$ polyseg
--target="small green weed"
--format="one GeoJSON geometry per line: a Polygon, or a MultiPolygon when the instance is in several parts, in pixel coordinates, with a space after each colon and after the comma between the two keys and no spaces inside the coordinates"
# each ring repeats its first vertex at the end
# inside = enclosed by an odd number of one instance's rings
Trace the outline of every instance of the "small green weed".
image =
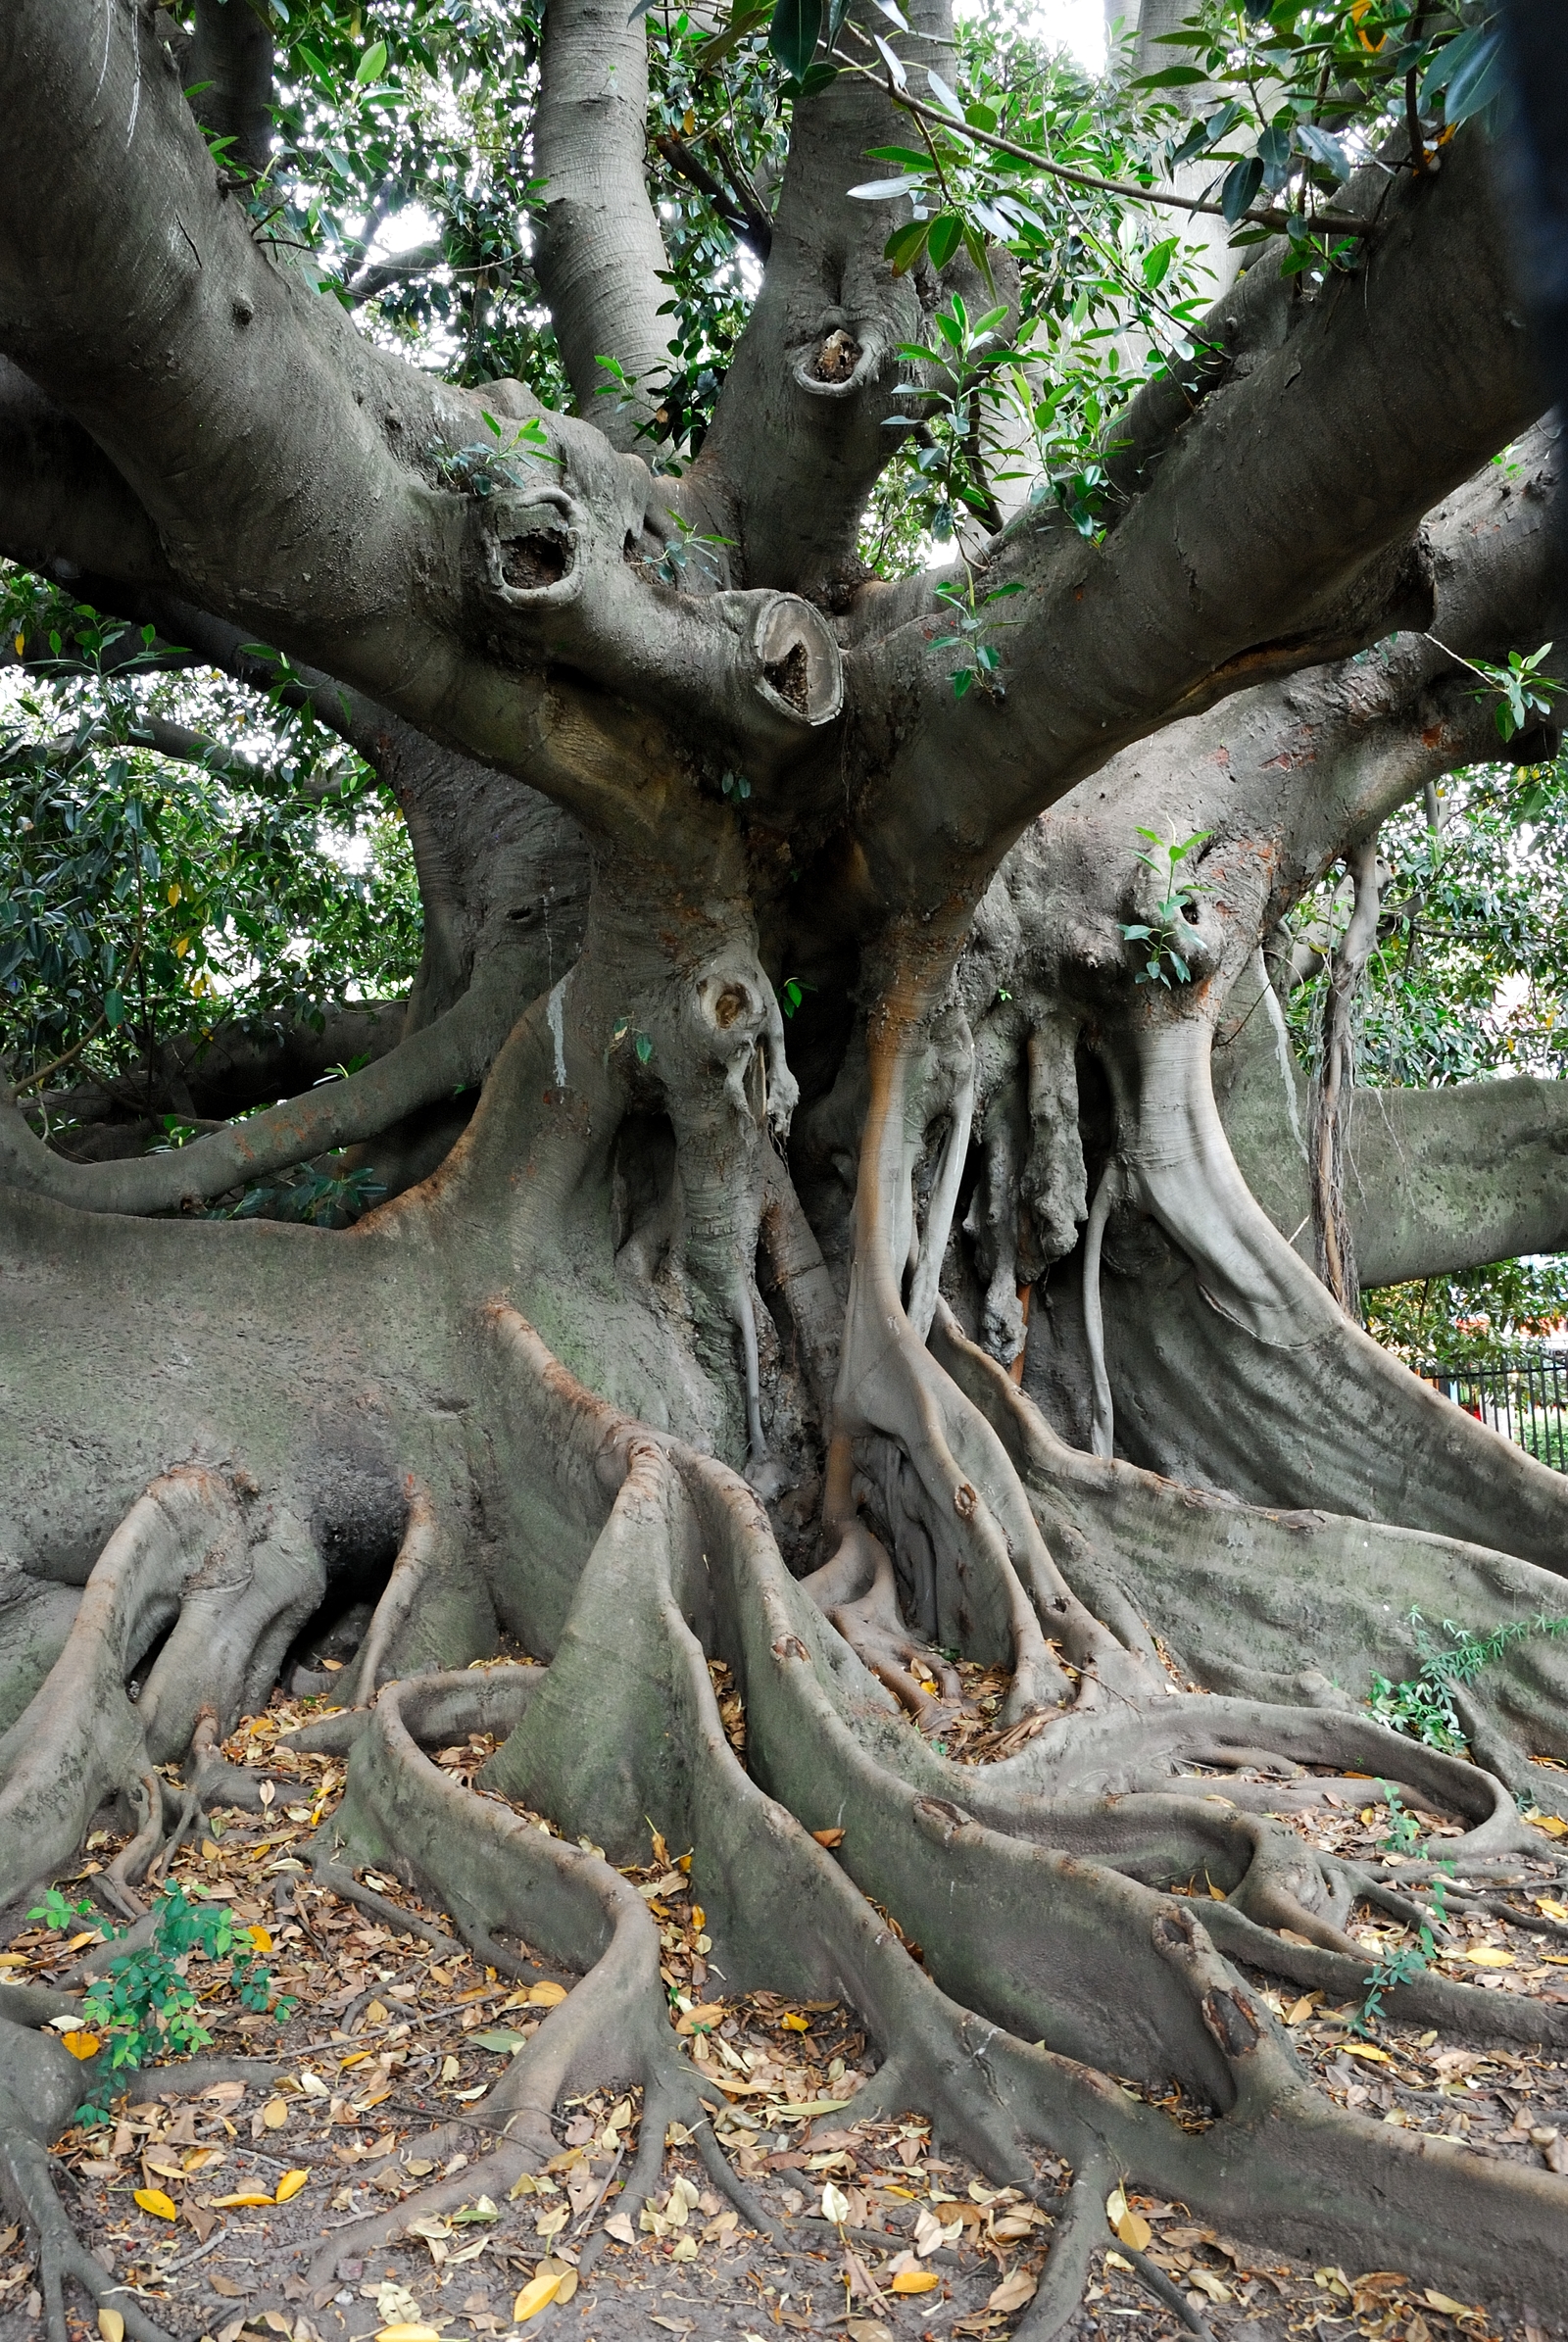
{"type": "MultiPolygon", "coordinates": [[[[197,1989],[188,1978],[193,1959],[229,1963],[229,1976],[242,2007],[261,2015],[270,2008],[280,2024],[292,2014],[297,2003],[285,1998],[272,2003],[271,1973],[259,1956],[270,1945],[265,1930],[237,1924],[227,1905],[191,1899],[175,1884],[162,1896],[151,1942],[112,1960],[107,1975],[93,1982],[81,2005],[80,2028],[97,2034],[103,2045],[98,2078],[77,2119],[88,2128],[105,2122],[115,2076],[163,2057],[190,2055],[211,2045],[212,2036],[200,2021],[197,1989]]],[[[53,1887],[27,1917],[62,1934],[94,1915],[90,1901],[71,1903],[53,1887]]]]}
{"type": "Polygon", "coordinates": [[[1430,1882],[1431,1914],[1418,1927],[1416,1940],[1382,1954],[1365,1980],[1366,1996],[1350,2029],[1366,2034],[1384,2017],[1384,1994],[1390,1989],[1417,1981],[1428,1970],[1438,1953],[1434,1927],[1446,1924],[1446,1894],[1453,1873],[1452,1863],[1440,1865],[1441,1874],[1430,1882]]]}
{"type": "Polygon", "coordinates": [[[1513,1645],[1537,1635],[1558,1636],[1568,1632],[1568,1617],[1551,1617],[1544,1613],[1534,1619],[1510,1622],[1482,1638],[1448,1619],[1441,1623],[1446,1644],[1434,1635],[1418,1609],[1410,1612],[1410,1627],[1423,1663],[1419,1676],[1398,1683],[1375,1676],[1368,1704],[1373,1714],[1396,1730],[1443,1753],[1464,1755],[1469,1745],[1453,1702],[1453,1689],[1473,1683],[1483,1670],[1513,1645]]]}
{"type": "Polygon", "coordinates": [[[1190,966],[1185,955],[1185,929],[1198,897],[1212,890],[1183,874],[1182,866],[1212,833],[1200,832],[1180,841],[1163,839],[1157,831],[1139,826],[1137,833],[1152,851],[1140,853],[1137,859],[1153,874],[1163,890],[1151,922],[1119,923],[1125,941],[1143,947],[1144,965],[1136,978],[1138,984],[1156,983],[1169,990],[1173,979],[1184,986],[1192,981],[1190,966]]]}

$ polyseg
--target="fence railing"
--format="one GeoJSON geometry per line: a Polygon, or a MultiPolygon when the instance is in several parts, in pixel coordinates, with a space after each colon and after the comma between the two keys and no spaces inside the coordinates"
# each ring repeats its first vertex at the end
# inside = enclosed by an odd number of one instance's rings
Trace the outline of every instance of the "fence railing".
{"type": "Polygon", "coordinates": [[[1568,1353],[1543,1349],[1511,1354],[1505,1358],[1460,1366],[1421,1363],[1413,1369],[1456,1403],[1556,1471],[1568,1473],[1568,1353]]]}

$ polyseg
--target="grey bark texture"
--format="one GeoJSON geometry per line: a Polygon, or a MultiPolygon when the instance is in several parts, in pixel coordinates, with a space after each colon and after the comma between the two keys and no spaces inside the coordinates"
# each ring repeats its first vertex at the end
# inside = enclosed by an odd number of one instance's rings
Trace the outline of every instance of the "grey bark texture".
{"type": "MultiPolygon", "coordinates": [[[[1450,141],[1438,176],[1369,174],[1350,192],[1379,221],[1354,274],[1283,291],[1264,252],[1210,320],[1223,359],[1135,403],[1102,543],[1037,510],[978,547],[981,584],[1019,583],[999,696],[955,697],[934,574],[870,583],[855,558],[861,507],[887,457],[894,348],[962,277],[893,279],[879,254],[900,210],[847,198],[892,110],[851,77],[798,107],[764,281],[697,464],[656,479],[597,371],[608,354],[649,385],[661,361],[642,28],[570,0],[547,13],[537,153],[550,188],[538,268],[581,414],[548,415],[518,383],[486,386],[491,414],[539,426],[481,499],[461,484],[477,403],[377,348],[253,233],[212,164],[156,20],[83,0],[17,0],[0,23],[0,546],[249,682],[257,633],[307,662],[299,688],[373,763],[406,811],[427,921],[418,980],[353,1079],[306,1092],[307,1058],[216,1045],[210,1098],[291,1064],[303,1094],[167,1155],[70,1162],[12,1110],[0,1115],[0,1879],[10,1896],[68,1862],[103,1796],[144,1801],[146,1855],[163,1831],[156,1767],[189,1752],[191,1795],[215,1788],[213,1738],[357,1614],[348,1789],[322,1875],[395,1863],[495,1967],[538,1942],[582,1979],[490,2094],[484,2153],[411,2211],[505,2190],[551,2153],[559,2099],[612,2074],[646,2091],[630,2212],[654,2184],[667,2121],[702,2124],[697,2075],[669,2025],[655,1920],[622,1877],[652,1823],[687,1846],[727,1984],[849,1998],[877,2052],[857,2112],[926,2110],[990,2171],[1027,2184],[1044,2147],[1079,2181],[1043,2308],[1067,2315],[1103,2172],[1346,2268],[1413,2267],[1493,2306],[1568,2293],[1559,2176],[1430,2148],[1315,2094],[1249,1971],[1348,2001],[1366,1988],[1355,1910],[1411,1882],[1302,1845],[1288,1799],[1353,1778],[1453,1819],[1452,1857],[1491,1876],[1541,1851],[1516,1795],[1556,1803],[1568,1666],[1556,1641],[1525,1636],[1487,1672],[1466,1763],[1392,1732],[1365,1710],[1373,1671],[1412,1672],[1411,1605],[1488,1627],[1556,1612],[1568,1564],[1568,1487],[1378,1351],[1286,1239],[1307,1135],[1259,951],[1292,904],[1411,793],[1479,753],[1486,721],[1454,662],[1563,635],[1548,544],[1559,471],[1507,280],[1508,237],[1479,124],[1450,141]],[[179,1206],[349,1143],[395,1193],[349,1231],[215,1222],[179,1206]],[[1187,980],[1142,984],[1124,930],[1160,916],[1138,832],[1207,837],[1174,944],[1187,980]],[[956,1761],[969,1663],[1002,1671],[990,1762],[956,1761]],[[501,1741],[476,1797],[429,1761],[440,1737],[484,1729],[501,1741]],[[667,582],[672,530],[733,538],[712,573],[667,582]],[[727,1740],[709,1670],[721,1657],[746,1706],[747,1764],[727,1740]],[[510,1639],[536,1663],[472,1670],[510,1639]],[[1165,2117],[1172,2077],[1204,2122],[1165,2117]],[[1489,460],[1520,438],[1518,484],[1489,460]]],[[[1515,1087],[1351,1112],[1342,1183],[1365,1275],[1443,1252],[1500,1138],[1519,1151],[1485,1241],[1557,1226],[1557,1093],[1515,1087]]],[[[86,2290],[41,2150],[65,2104],[32,2003],[0,2009],[0,2185],[86,2290]]],[[[1561,2007],[1425,1974],[1391,1990],[1390,2013],[1471,2040],[1568,2051],[1561,2007]]],[[[951,26],[919,16],[910,54],[943,70],[951,26]]]]}

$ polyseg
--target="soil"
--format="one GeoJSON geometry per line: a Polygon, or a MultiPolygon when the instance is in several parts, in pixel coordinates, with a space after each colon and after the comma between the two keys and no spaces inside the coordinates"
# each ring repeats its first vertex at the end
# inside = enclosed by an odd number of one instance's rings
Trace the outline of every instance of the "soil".
{"type": "MultiPolygon", "coordinates": [[[[715,2084],[710,2102],[720,2143],[777,2223],[782,2246],[757,2234],[718,2197],[686,2134],[672,2128],[662,2184],[637,2231],[611,2233],[619,2183],[637,2144],[641,2094],[599,2091],[558,2110],[559,2156],[499,2206],[484,2198],[388,2247],[346,2252],[314,2289],[306,2272],[331,2231],[417,2190],[435,2174],[419,2144],[434,2124],[472,2120],[478,2156],[487,2088],[574,1977],[515,1988],[462,1948],[404,1932],[315,1880],[303,1852],[342,1789],[342,1760],[291,1752],[278,1739],[324,1707],[276,1694],[265,1715],[242,1722],[223,1753],[300,1784],[264,1815],[220,1810],[171,1872],[186,1895],[225,1901],[270,1962],[274,2014],[242,2009],[220,1963],[198,1987],[215,2056],[265,2060],[254,2079],[218,2080],[194,2097],[173,2090],[174,2061],[138,2072],[97,2123],[72,2128],[54,2149],[63,2199],[88,2248],[183,2342],[362,2342],[402,2323],[447,2338],[554,2333],[598,2342],[674,2335],[845,2334],[850,2342],[1004,2342],[1025,2315],[1068,2171],[1042,2163],[1033,2204],[942,2148],[925,2118],[858,2125],[853,2097],[874,2065],[852,2012],[840,2005],[727,1993],[678,1857],[658,1840],[632,1878],[660,1925],[671,2018],[715,2084]],[[541,2266],[566,2293],[516,2327],[513,2303],[541,2266]],[[902,2270],[924,2282],[915,2294],[893,2291],[902,2270]]],[[[1296,2333],[1382,2342],[1532,2342],[1537,2330],[1445,2297],[1420,2271],[1313,2270],[1135,2192],[1119,2237],[1108,2230],[1067,2342],[1136,2333],[1156,2342],[1193,2330],[1274,2342],[1296,2333]],[[1189,2304],[1186,2317],[1152,2297],[1120,2246],[1142,2247],[1189,2304]]],[[[1407,2127],[1447,2134],[1472,2154],[1564,2168],[1568,2071],[1536,2055],[1475,2051],[1286,1993],[1254,1977],[1328,2096],[1407,2127]]],[[[1439,1963],[1447,1973],[1560,1998],[1568,1955],[1500,1917],[1459,1920],[1439,1963]]],[[[35,2342],[42,2311],[24,2236],[0,2229],[0,2342],[35,2342]]],[[[64,1974],[83,1946],[15,1911],[7,1916],[6,1976],[43,1981],[64,1974]]],[[[1385,1821],[1333,1796],[1287,1818],[1308,1841],[1353,1855],[1385,1821]]],[[[450,1925],[390,1877],[366,1870],[359,1884],[429,1927],[450,1925]]],[[[122,1841],[101,1829],[63,1892],[79,1901],[122,1841]]],[[[478,1733],[437,1760],[468,1781],[493,1745],[478,1733]]],[[[1384,1915],[1365,1914],[1360,1936],[1374,1958],[1404,1938],[1384,1915]]],[[[1173,2095],[1166,2111],[1184,2124],[1210,2118],[1173,2095]]]]}

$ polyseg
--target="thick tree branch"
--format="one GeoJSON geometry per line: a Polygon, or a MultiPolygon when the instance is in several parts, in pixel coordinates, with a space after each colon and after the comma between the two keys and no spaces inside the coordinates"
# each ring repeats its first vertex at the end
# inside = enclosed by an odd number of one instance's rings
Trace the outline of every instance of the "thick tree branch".
{"type": "MultiPolygon", "coordinates": [[[[890,234],[907,215],[906,203],[857,201],[846,191],[866,173],[865,151],[907,134],[884,90],[849,73],[795,108],[789,152],[762,289],[732,362],[691,486],[729,516],[749,582],[775,584],[841,603],[861,574],[854,550],[866,497],[898,442],[885,421],[897,410],[898,345],[919,340],[923,306],[952,293],[952,279],[940,287],[927,268],[896,279],[881,254],[890,234]]],[[[951,14],[945,0],[928,0],[907,13],[915,37],[901,45],[910,65],[953,74],[951,14]]]]}
{"type": "Polygon", "coordinates": [[[668,267],[645,176],[648,91],[647,31],[641,13],[629,22],[624,0],[552,0],[544,21],[539,103],[534,127],[535,156],[546,184],[546,211],[534,262],[581,415],[590,416],[616,448],[635,449],[659,402],[658,390],[668,370],[669,327],[657,314],[665,292],[659,273],[668,267]],[[612,357],[638,387],[624,406],[620,386],[599,362],[612,357]]]}
{"type": "Polygon", "coordinates": [[[169,586],[174,581],[152,518],[106,456],[85,431],[5,356],[0,355],[0,555],[69,585],[88,571],[135,584],[169,586]]]}
{"type": "Polygon", "coordinates": [[[120,1213],[171,1212],[257,1181],[330,1149],[372,1139],[411,1112],[482,1078],[516,1014],[518,988],[504,965],[493,963],[453,1009],[362,1071],[194,1141],[183,1148],[127,1160],[83,1164],[67,1162],[43,1147],[15,1106],[0,1101],[0,1182],[84,1210],[120,1213]]]}
{"type": "Polygon", "coordinates": [[[524,421],[538,413],[521,386],[490,385],[483,402],[454,393],[361,339],[343,314],[255,245],[246,217],[224,194],[183,102],[175,66],[140,13],[111,0],[108,63],[101,74],[84,31],[91,10],[24,0],[0,28],[0,81],[21,130],[0,153],[0,194],[12,224],[0,260],[0,343],[91,432],[145,511],[188,600],[316,662],[434,734],[570,795],[608,686],[651,708],[703,716],[713,756],[757,769],[792,755],[839,707],[838,651],[816,615],[774,595],[676,595],[640,560],[650,494],[647,467],[612,452],[598,429],[556,417],[545,439],[503,453],[484,433],[479,405],[524,421]],[[766,672],[800,653],[809,675],[806,691],[778,692],[766,672]],[[573,670],[601,687],[592,701],[570,691],[573,670]],[[473,493],[473,470],[489,459],[491,495],[473,493]],[[567,688],[544,688],[547,664],[567,688]]]}
{"type": "Polygon", "coordinates": [[[186,85],[196,90],[191,102],[197,120],[220,144],[215,155],[221,168],[258,174],[266,171],[272,143],[273,38],[264,14],[252,9],[249,0],[197,0],[195,27],[188,55],[186,85]]]}
{"type": "MultiPolygon", "coordinates": [[[[1568,1249],[1568,1084],[1519,1077],[1420,1090],[1357,1088],[1346,1137],[1345,1195],[1362,1288],[1461,1273],[1502,1259],[1568,1249]]],[[[1291,1113],[1304,1121],[1304,1092],[1296,1067],[1277,1048],[1265,1002],[1237,1046],[1219,1050],[1216,1068],[1227,1076],[1220,1102],[1228,1138],[1249,1185],[1280,1232],[1305,1250],[1312,1232],[1300,1226],[1308,1210],[1306,1167],[1292,1135],[1291,1113]]]]}
{"type": "MultiPolygon", "coordinates": [[[[1303,666],[1321,655],[1324,628],[1343,644],[1342,606],[1354,580],[1539,411],[1540,391],[1507,278],[1508,247],[1484,142],[1468,130],[1450,144],[1442,176],[1398,185],[1361,271],[1303,299],[1288,340],[1203,405],[1113,533],[1089,547],[1059,520],[1016,528],[982,584],[1016,578],[1029,589],[1004,610],[1004,700],[952,697],[949,655],[926,650],[938,623],[929,617],[850,659],[853,694],[866,708],[917,689],[920,720],[913,727],[902,697],[901,747],[886,754],[885,780],[868,794],[858,839],[882,891],[898,900],[942,901],[964,863],[984,870],[1026,818],[1124,742],[1248,679],[1247,653],[1303,666]]],[[[1369,608],[1362,640],[1383,630],[1369,608]]]]}

